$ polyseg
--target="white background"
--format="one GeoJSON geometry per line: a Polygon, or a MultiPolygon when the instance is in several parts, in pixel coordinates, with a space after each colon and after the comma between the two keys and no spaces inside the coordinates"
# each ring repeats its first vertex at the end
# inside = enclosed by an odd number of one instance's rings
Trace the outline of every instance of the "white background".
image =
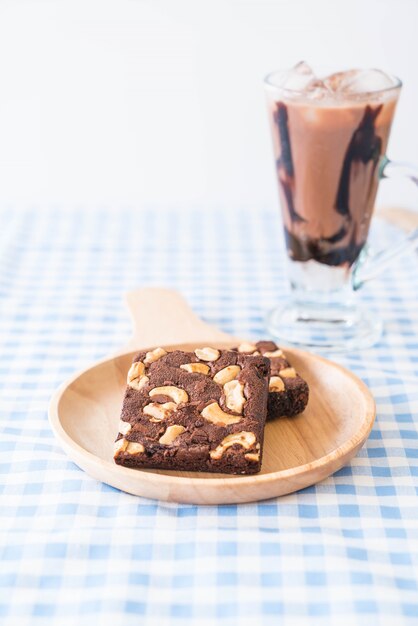
{"type": "MultiPolygon", "coordinates": [[[[390,143],[391,157],[418,162],[418,2],[413,0],[251,0],[154,0],[14,1],[0,0],[0,203],[12,206],[98,207],[170,207],[192,209],[271,207],[277,204],[272,155],[262,87],[262,76],[272,69],[290,66],[301,59],[336,66],[377,66],[399,75],[405,83],[390,143]]],[[[383,183],[379,203],[418,206],[412,186],[383,183]]]]}

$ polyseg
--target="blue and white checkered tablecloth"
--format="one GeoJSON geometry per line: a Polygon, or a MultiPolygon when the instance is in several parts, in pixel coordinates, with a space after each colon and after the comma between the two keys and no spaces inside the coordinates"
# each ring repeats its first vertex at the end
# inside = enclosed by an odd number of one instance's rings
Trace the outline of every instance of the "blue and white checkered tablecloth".
{"type": "MultiPolygon", "coordinates": [[[[0,624],[7,626],[47,625],[194,626],[342,625],[393,626],[418,624],[418,277],[416,256],[407,256],[365,289],[360,298],[385,321],[386,334],[377,347],[336,359],[356,372],[371,388],[378,404],[377,420],[367,444],[350,465],[318,485],[280,499],[245,505],[203,507],[163,503],[134,497],[93,480],[69,461],[52,435],[47,420],[47,405],[54,388],[72,373],[124,344],[130,335],[130,325],[122,296],[128,289],[151,284],[178,288],[201,317],[229,332],[248,337],[262,337],[264,312],[276,303],[284,290],[282,235],[276,213],[251,211],[220,213],[81,211],[66,213],[32,210],[25,212],[3,211],[0,215],[0,583],[0,624]]],[[[379,246],[399,238],[398,231],[379,225],[374,236],[379,246]]]]}

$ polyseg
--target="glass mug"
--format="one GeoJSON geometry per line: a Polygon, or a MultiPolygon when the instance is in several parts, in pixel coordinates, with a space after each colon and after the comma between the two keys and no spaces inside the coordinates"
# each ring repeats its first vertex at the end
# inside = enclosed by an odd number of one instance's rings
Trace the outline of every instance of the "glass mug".
{"type": "Polygon", "coordinates": [[[390,250],[370,256],[366,245],[379,179],[400,176],[409,178],[418,184],[418,171],[411,166],[391,162],[385,155],[390,131],[402,84],[399,79],[376,70],[367,71],[351,70],[328,75],[327,79],[317,79],[307,65],[302,63],[292,70],[291,81],[288,72],[273,72],[264,79],[272,133],[287,255],[291,294],[287,302],[269,313],[266,322],[267,328],[272,335],[289,343],[333,349],[349,349],[370,346],[378,340],[382,331],[381,321],[355,304],[352,293],[383,271],[393,258],[416,246],[418,239],[418,229],[390,250]]]}

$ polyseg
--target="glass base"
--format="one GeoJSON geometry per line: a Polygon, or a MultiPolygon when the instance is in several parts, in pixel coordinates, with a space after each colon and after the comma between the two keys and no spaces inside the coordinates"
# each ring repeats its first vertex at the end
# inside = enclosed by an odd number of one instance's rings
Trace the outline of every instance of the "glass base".
{"type": "Polygon", "coordinates": [[[317,304],[288,301],[284,306],[273,309],[266,317],[266,327],[268,332],[281,342],[291,345],[326,349],[328,351],[350,351],[372,346],[378,341],[382,334],[383,327],[382,322],[373,315],[352,304],[327,306],[323,304],[317,304]]]}

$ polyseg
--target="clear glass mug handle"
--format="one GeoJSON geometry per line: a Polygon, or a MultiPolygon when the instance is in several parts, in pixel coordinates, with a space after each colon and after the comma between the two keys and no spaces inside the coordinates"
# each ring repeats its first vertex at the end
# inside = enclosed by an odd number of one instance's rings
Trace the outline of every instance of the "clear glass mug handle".
{"type": "MultiPolygon", "coordinates": [[[[367,246],[363,250],[354,268],[352,279],[352,284],[354,291],[360,288],[367,282],[381,274],[394,259],[410,251],[415,250],[418,246],[418,229],[417,227],[402,240],[389,250],[383,250],[372,255],[367,252],[367,246]]],[[[380,162],[378,174],[379,180],[393,178],[402,178],[412,180],[418,187],[418,168],[410,164],[390,161],[385,155],[380,162]]]]}

